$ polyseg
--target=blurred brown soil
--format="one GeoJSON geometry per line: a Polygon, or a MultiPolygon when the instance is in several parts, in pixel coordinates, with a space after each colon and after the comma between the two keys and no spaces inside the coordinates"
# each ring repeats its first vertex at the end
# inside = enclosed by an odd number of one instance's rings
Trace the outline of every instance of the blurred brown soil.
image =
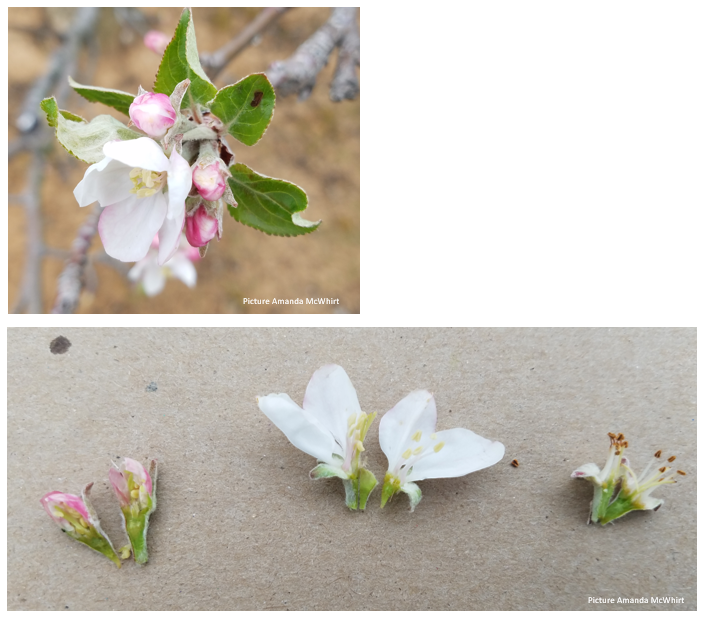
{"type": "MultiPolygon", "coordinates": [[[[319,229],[310,235],[294,238],[272,237],[238,223],[225,214],[223,240],[210,245],[207,256],[197,264],[198,284],[191,290],[177,280],[169,280],[163,293],[148,299],[112,267],[96,263],[95,294],[84,292],[79,311],[87,313],[300,313],[359,312],[359,165],[360,161],[359,100],[332,104],[327,95],[336,60],[335,54],[320,76],[311,98],[301,103],[294,97],[278,98],[273,121],[261,142],[250,148],[233,140],[229,141],[237,160],[266,175],[286,179],[306,189],[310,205],[303,215],[308,220],[324,220],[319,229]],[[261,299],[323,297],[340,298],[340,305],[244,305],[245,297],[261,299]]],[[[82,55],[79,74],[72,76],[79,82],[134,92],[140,84],[150,91],[160,58],[144,46],[139,37],[120,27],[111,10],[102,10],[98,54],[82,55]]],[[[46,70],[49,57],[58,44],[55,38],[46,34],[34,35],[23,28],[37,28],[49,18],[45,9],[11,8],[9,12],[9,139],[17,138],[14,119],[30,84],[46,70]]],[[[50,247],[68,250],[77,230],[89,211],[78,207],[72,192],[88,166],[72,158],[57,143],[51,154],[42,193],[44,237],[50,247]]],[[[249,74],[265,70],[273,60],[285,59],[330,16],[328,8],[291,9],[263,35],[258,45],[247,48],[214,81],[219,89],[249,74]]],[[[252,20],[260,9],[227,8],[195,9],[194,19],[200,52],[213,52],[252,20]]],[[[24,269],[26,224],[22,207],[9,205],[9,308],[17,299],[24,269]]],[[[44,310],[50,310],[56,293],[56,280],[63,267],[62,258],[48,257],[43,262],[44,310]]],[[[30,155],[22,152],[9,162],[9,193],[23,192],[30,155]]],[[[106,106],[88,103],[74,93],[64,107],[87,118],[108,113],[124,121],[125,117],[106,106]]],[[[142,9],[154,21],[152,26],[171,35],[180,15],[180,9],[142,9]]],[[[91,252],[103,249],[97,234],[91,252]]],[[[62,13],[55,13],[50,19],[62,19],[62,13]]]]}

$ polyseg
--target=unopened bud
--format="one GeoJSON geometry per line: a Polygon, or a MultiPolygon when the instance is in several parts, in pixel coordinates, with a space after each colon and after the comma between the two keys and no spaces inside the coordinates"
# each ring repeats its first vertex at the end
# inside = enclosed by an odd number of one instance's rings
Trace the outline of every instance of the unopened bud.
{"type": "Polygon", "coordinates": [[[176,113],[167,95],[159,93],[145,93],[135,98],[129,109],[129,114],[132,121],[139,129],[151,137],[156,138],[160,138],[164,136],[169,128],[174,125],[176,118],[176,113]]]}
{"type": "Polygon", "coordinates": [[[199,194],[205,199],[209,201],[214,201],[218,199],[222,196],[225,189],[225,180],[221,172],[218,162],[205,167],[195,166],[193,173],[193,182],[199,194]]]}
{"type": "Polygon", "coordinates": [[[204,246],[215,237],[218,231],[218,222],[217,218],[210,215],[202,203],[194,212],[186,217],[185,226],[186,237],[189,243],[194,247],[200,247],[204,246]]]}
{"type": "Polygon", "coordinates": [[[161,56],[164,52],[170,41],[170,39],[168,35],[160,31],[154,30],[150,30],[145,35],[143,41],[146,47],[161,56]]]}

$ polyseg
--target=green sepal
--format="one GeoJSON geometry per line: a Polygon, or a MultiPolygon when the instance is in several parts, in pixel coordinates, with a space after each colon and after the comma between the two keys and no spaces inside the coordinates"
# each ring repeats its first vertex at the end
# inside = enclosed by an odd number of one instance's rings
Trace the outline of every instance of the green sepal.
{"type": "Polygon", "coordinates": [[[69,76],[68,79],[70,86],[80,95],[89,101],[101,103],[113,108],[128,116],[129,116],[129,108],[133,101],[136,95],[117,90],[83,85],[76,82],[69,76]]]}
{"type": "Polygon", "coordinates": [[[104,158],[103,147],[107,142],[117,139],[126,140],[136,139],[144,136],[129,129],[122,123],[109,115],[101,115],[88,122],[75,115],[59,110],[55,98],[51,97],[43,100],[40,106],[46,114],[49,125],[56,128],[56,137],[63,147],[71,154],[78,159],[89,164],[97,163],[104,158]]]}
{"type": "Polygon", "coordinates": [[[346,505],[352,510],[364,510],[369,496],[373,489],[378,483],[374,475],[368,470],[364,468],[359,468],[356,474],[352,477],[343,480],[344,485],[346,492],[346,505]]]}
{"type": "Polygon", "coordinates": [[[86,545],[92,549],[102,554],[112,561],[120,568],[121,566],[121,562],[109,541],[95,532],[94,535],[87,537],[71,531],[65,531],[66,534],[72,538],[86,545]]]}
{"type": "Polygon", "coordinates": [[[321,221],[313,222],[303,219],[298,213],[306,209],[308,202],[307,194],[301,188],[290,182],[260,175],[243,164],[239,163],[229,168],[232,175],[228,180],[228,184],[238,205],[236,208],[229,205],[228,210],[232,217],[237,221],[271,235],[282,236],[296,236],[312,232],[320,225],[321,221]]]}
{"type": "Polygon", "coordinates": [[[177,85],[185,79],[190,79],[190,86],[182,102],[182,108],[190,106],[192,101],[203,104],[211,100],[215,97],[217,90],[206,75],[201,66],[197,50],[195,32],[190,8],[185,8],[182,13],[173,38],[166,48],[155,79],[154,92],[171,95],[177,85]]]}
{"type": "Polygon", "coordinates": [[[310,478],[314,480],[322,478],[326,478],[337,477],[345,480],[349,478],[347,474],[339,467],[328,465],[330,464],[320,463],[313,469],[309,473],[310,478]]]}
{"type": "Polygon", "coordinates": [[[275,94],[272,86],[265,74],[259,73],[247,76],[236,83],[220,90],[212,101],[208,105],[211,111],[223,124],[226,131],[236,139],[246,145],[251,146],[258,142],[262,137],[271,121],[274,112],[275,102],[275,94]]]}

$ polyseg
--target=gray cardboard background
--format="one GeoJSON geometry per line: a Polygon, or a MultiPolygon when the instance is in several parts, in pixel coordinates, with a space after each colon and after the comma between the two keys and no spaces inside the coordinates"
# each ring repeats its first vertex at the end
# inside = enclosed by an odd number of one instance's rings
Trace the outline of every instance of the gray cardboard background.
{"type": "Polygon", "coordinates": [[[696,330],[236,329],[13,329],[8,330],[8,609],[592,609],[587,597],[684,597],[683,604],[626,606],[642,609],[696,609],[696,330]],[[381,481],[388,464],[376,441],[379,417],[413,389],[428,388],[436,394],[440,430],[461,426],[506,444],[506,458],[494,467],[460,478],[420,481],[424,498],[413,515],[403,494],[381,511],[377,487],[364,514],[347,511],[340,480],[308,480],[315,459],[295,449],[256,407],[255,395],[286,391],[299,404],[314,369],[330,361],[343,365],[355,386],[363,410],[379,412],[366,441],[368,466],[381,481]],[[119,512],[106,479],[111,458],[159,459],[158,505],[149,532],[150,561],[143,569],[127,561],[119,571],[108,560],[62,535],[40,506],[39,497],[53,489],[77,494],[85,483],[95,480],[94,503],[114,544],[122,545],[119,512]],[[633,466],[640,471],[657,449],[676,456],[687,477],[654,493],[667,501],[658,512],[632,513],[605,528],[586,525],[593,486],[569,478],[574,467],[593,461],[602,467],[608,453],[608,431],[625,433],[633,466]],[[61,334],[74,344],[66,355],[51,355],[48,343],[61,334]],[[508,464],[515,456],[521,463],[517,470],[508,464]],[[145,391],[153,380],[158,391],[145,391]]]}

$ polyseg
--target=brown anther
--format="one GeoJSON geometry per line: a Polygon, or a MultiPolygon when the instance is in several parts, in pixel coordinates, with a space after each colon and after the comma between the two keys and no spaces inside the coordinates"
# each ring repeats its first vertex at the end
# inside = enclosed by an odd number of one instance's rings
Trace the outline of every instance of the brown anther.
{"type": "Polygon", "coordinates": [[[661,454],[662,451],[660,450],[656,452],[654,456],[656,458],[660,458],[661,454]]]}
{"type": "Polygon", "coordinates": [[[617,435],[617,440],[621,441],[625,440],[624,434],[620,433],[617,435]]]}
{"type": "Polygon", "coordinates": [[[677,470],[677,473],[681,475],[686,476],[686,472],[679,470],[677,470]]]}
{"type": "Polygon", "coordinates": [[[511,465],[516,468],[519,467],[519,463],[517,459],[513,459],[511,462],[511,465]]]}
{"type": "Polygon", "coordinates": [[[674,461],[676,460],[676,456],[672,456],[667,460],[669,463],[674,461]]]}
{"type": "Polygon", "coordinates": [[[610,432],[608,432],[608,436],[613,440],[617,438],[618,437],[614,434],[610,432]]]}
{"type": "Polygon", "coordinates": [[[667,468],[665,467],[661,467],[660,469],[659,467],[659,472],[662,473],[664,473],[665,472],[667,468]]]}
{"type": "Polygon", "coordinates": [[[627,448],[628,446],[628,441],[625,440],[623,444],[623,448],[627,448]]]}

